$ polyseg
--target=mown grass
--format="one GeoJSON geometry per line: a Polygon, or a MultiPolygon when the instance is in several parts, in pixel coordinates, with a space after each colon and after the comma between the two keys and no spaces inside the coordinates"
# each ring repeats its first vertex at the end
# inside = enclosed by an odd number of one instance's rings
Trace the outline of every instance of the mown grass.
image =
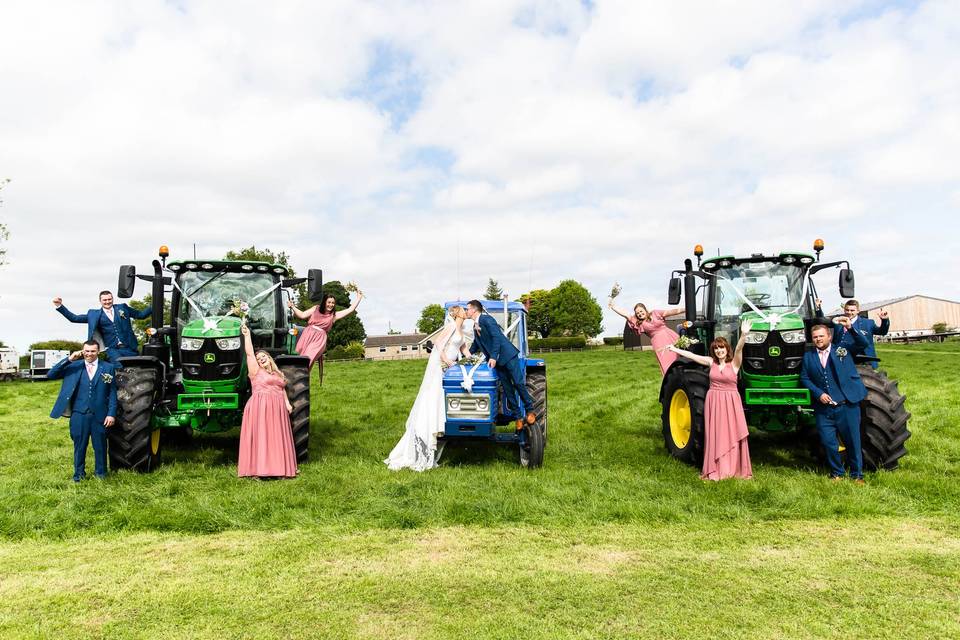
{"type": "Polygon", "coordinates": [[[866,637],[945,636],[960,634],[960,544],[956,535],[960,497],[960,421],[955,346],[880,346],[884,367],[900,380],[912,413],[910,453],[896,472],[868,474],[868,487],[830,483],[801,444],[786,436],[755,434],[750,438],[755,480],[706,484],[694,470],[667,457],[659,431],[658,370],[650,354],[609,350],[548,355],[550,436],[544,468],[532,473],[516,467],[511,450],[489,446],[447,448],[441,468],[427,473],[389,472],[380,462],[399,438],[424,362],[328,363],[323,386],[313,390],[312,458],[295,481],[240,481],[235,476],[237,433],[197,438],[193,446],[164,450],[165,464],[154,474],[116,473],[104,482],[72,483],[67,423],[46,418],[58,387],[45,383],[0,385],[0,597],[0,632],[16,635],[83,635],[191,637],[464,637],[623,637],[627,636],[838,637],[853,628],[866,637]]]}

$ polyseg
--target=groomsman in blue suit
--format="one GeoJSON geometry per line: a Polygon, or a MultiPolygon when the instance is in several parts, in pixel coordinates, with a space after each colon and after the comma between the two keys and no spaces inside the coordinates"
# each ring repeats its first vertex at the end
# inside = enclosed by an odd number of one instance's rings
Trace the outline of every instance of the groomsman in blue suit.
{"type": "Polygon", "coordinates": [[[106,429],[114,425],[117,408],[116,386],[114,380],[116,369],[111,363],[99,361],[99,344],[92,339],[83,343],[83,349],[72,354],[52,367],[46,376],[50,379],[64,379],[50,418],[70,417],[70,434],[74,444],[74,482],[78,482],[85,477],[85,462],[88,443],[92,439],[95,458],[95,475],[102,480],[107,474],[106,453],[106,429]]]}
{"type": "Polygon", "coordinates": [[[519,351],[504,335],[499,325],[493,317],[483,312],[483,305],[477,300],[472,300],[467,304],[466,315],[475,322],[475,337],[470,349],[471,353],[483,352],[490,369],[496,369],[506,400],[508,415],[518,421],[518,429],[524,420],[531,425],[536,422],[537,416],[531,411],[534,403],[526,388],[524,364],[519,356],[519,351]],[[518,394],[522,406],[518,407],[514,406],[518,394]]]}
{"type": "MultiPolygon", "coordinates": [[[[860,403],[866,396],[866,390],[855,364],[852,352],[846,347],[833,343],[833,332],[825,323],[813,326],[811,333],[813,342],[816,348],[805,353],[800,376],[801,383],[811,391],[817,429],[826,453],[832,479],[839,480],[845,473],[840,454],[838,436],[845,444],[851,479],[863,485],[862,456],[860,433],[860,403]]],[[[866,339],[858,332],[851,332],[852,338],[857,349],[866,349],[866,339]]],[[[852,322],[845,316],[836,320],[840,325],[848,328],[852,322]]]]}
{"type": "Polygon", "coordinates": [[[151,315],[152,309],[148,307],[139,311],[123,303],[115,304],[111,291],[101,291],[99,295],[101,307],[90,309],[85,314],[74,314],[63,305],[60,297],[53,298],[53,302],[58,312],[73,323],[86,323],[88,327],[88,340],[95,340],[103,345],[107,357],[112,364],[119,366],[119,358],[138,355],[137,348],[138,344],[131,325],[131,319],[144,319],[151,315]]]}
{"type": "MultiPolygon", "coordinates": [[[[850,320],[850,327],[842,326],[836,322],[842,315],[834,319],[835,324],[833,342],[848,349],[856,355],[862,354],[872,357],[876,357],[876,351],[874,341],[874,335],[885,335],[889,332],[890,324],[888,312],[882,309],[878,312],[882,322],[879,327],[873,319],[860,317],[859,301],[850,298],[844,305],[844,316],[850,320]],[[859,347],[853,336],[856,332],[865,338],[868,345],[864,348],[859,347]]],[[[872,368],[877,369],[879,364],[875,361],[869,363],[872,368]]]]}

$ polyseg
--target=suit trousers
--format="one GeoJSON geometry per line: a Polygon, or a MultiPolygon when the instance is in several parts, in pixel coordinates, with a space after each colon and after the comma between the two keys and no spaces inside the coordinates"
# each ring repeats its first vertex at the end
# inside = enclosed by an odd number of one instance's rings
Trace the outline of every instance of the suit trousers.
{"type": "Polygon", "coordinates": [[[845,402],[834,406],[826,406],[815,411],[816,425],[821,442],[825,448],[831,476],[844,477],[845,471],[839,449],[841,438],[847,453],[847,461],[852,479],[859,479],[863,477],[860,429],[860,405],[845,402]]]}
{"type": "Polygon", "coordinates": [[[123,368],[119,361],[120,358],[125,357],[135,356],[139,355],[138,350],[125,346],[123,347],[117,347],[109,348],[104,352],[109,362],[118,368],[123,368]]]}
{"type": "Polygon", "coordinates": [[[93,412],[75,413],[70,416],[70,434],[74,444],[74,480],[79,480],[85,477],[85,462],[88,442],[92,441],[95,459],[95,475],[102,478],[106,476],[106,434],[104,425],[96,420],[93,412]]]}
{"type": "Polygon", "coordinates": [[[526,388],[525,379],[525,368],[523,359],[516,357],[505,363],[497,363],[496,370],[503,389],[506,407],[505,414],[514,419],[522,419],[526,412],[533,409],[534,403],[526,388]],[[516,406],[519,399],[521,406],[516,406]]]}

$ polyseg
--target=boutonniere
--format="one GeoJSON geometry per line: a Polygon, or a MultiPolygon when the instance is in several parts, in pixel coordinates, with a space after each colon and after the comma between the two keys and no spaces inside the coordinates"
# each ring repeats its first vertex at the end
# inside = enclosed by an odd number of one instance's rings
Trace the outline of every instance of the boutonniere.
{"type": "Polygon", "coordinates": [[[836,351],[837,356],[842,360],[848,353],[847,349],[843,347],[839,347],[836,351]]]}
{"type": "Polygon", "coordinates": [[[122,309],[120,310],[119,311],[119,316],[121,319],[125,319],[126,317],[125,313],[122,309]]]}
{"type": "Polygon", "coordinates": [[[113,378],[112,374],[106,373],[102,373],[101,376],[102,381],[106,384],[110,384],[112,382],[113,378]]]}

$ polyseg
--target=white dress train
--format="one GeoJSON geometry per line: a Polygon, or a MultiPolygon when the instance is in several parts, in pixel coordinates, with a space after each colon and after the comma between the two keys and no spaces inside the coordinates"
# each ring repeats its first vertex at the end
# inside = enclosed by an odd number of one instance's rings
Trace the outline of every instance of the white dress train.
{"type": "Polygon", "coordinates": [[[456,362],[465,339],[454,323],[449,323],[436,339],[436,346],[431,352],[419,391],[407,419],[404,434],[384,462],[393,470],[408,468],[417,471],[422,471],[436,467],[437,436],[443,434],[445,422],[445,404],[442,384],[443,376],[441,353],[450,361],[456,362]]]}

